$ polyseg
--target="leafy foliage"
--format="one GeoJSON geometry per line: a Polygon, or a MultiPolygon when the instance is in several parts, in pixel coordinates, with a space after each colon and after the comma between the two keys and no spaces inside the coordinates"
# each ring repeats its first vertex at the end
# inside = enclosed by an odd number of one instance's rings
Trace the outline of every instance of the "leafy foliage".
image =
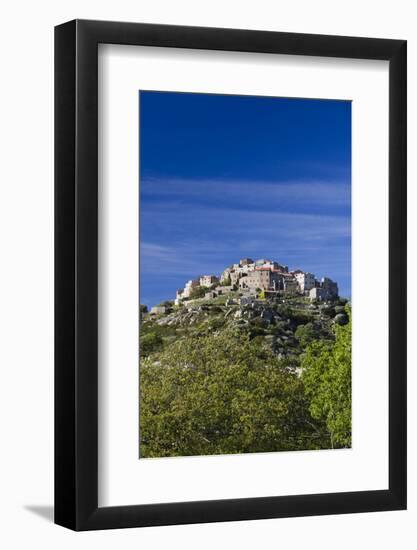
{"type": "Polygon", "coordinates": [[[166,300],[157,305],[169,308],[174,306],[174,301],[170,300],[166,300]]]}
{"type": "Polygon", "coordinates": [[[345,326],[335,326],[335,340],[334,344],[321,340],[312,341],[307,348],[301,364],[303,371],[302,377],[307,395],[311,399],[310,412],[314,418],[325,422],[328,430],[333,447],[351,447],[351,325],[350,312],[347,307],[347,312],[349,316],[349,321],[345,326]]]}
{"type": "Polygon", "coordinates": [[[324,333],[322,327],[316,323],[310,322],[306,324],[298,325],[295,333],[295,337],[299,340],[300,346],[304,349],[315,340],[323,339],[327,340],[331,339],[328,334],[324,333]]]}
{"type": "Polygon", "coordinates": [[[208,289],[204,287],[198,286],[194,288],[193,288],[191,292],[190,293],[190,299],[196,299],[204,297],[205,294],[208,289]]]}
{"type": "Polygon", "coordinates": [[[256,341],[250,339],[248,335],[226,327],[221,333],[202,336],[189,336],[179,339],[159,353],[141,361],[140,380],[140,451],[142,457],[199,455],[307,449],[317,449],[329,446],[329,438],[322,420],[314,418],[310,411],[302,381],[284,360],[280,360],[256,341]]]}
{"type": "Polygon", "coordinates": [[[266,299],[254,306],[238,306],[236,293],[231,292],[209,300],[202,299],[187,307],[171,307],[167,313],[158,317],[141,314],[140,345],[140,455],[146,457],[200,455],[350,447],[351,443],[351,339],[350,310],[342,301],[315,305],[303,297],[281,300],[266,299]],[[345,315],[346,311],[348,325],[337,325],[336,313],[345,315]]]}
{"type": "Polygon", "coordinates": [[[154,332],[150,332],[140,337],[140,354],[142,357],[150,354],[161,349],[163,345],[163,341],[162,337],[158,334],[154,332]]]}
{"type": "Polygon", "coordinates": [[[214,317],[208,321],[208,326],[213,330],[217,330],[224,326],[225,323],[224,319],[223,319],[219,317],[214,317]]]}

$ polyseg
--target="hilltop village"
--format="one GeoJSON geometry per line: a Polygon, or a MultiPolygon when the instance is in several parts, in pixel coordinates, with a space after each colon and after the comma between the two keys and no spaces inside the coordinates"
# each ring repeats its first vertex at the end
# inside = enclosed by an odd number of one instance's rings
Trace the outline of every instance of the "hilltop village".
{"type": "MultiPolygon", "coordinates": [[[[222,295],[226,295],[234,291],[238,293],[240,305],[248,305],[261,295],[265,298],[292,296],[306,296],[312,301],[326,301],[338,299],[338,284],[326,276],[318,280],[314,274],[297,269],[290,271],[287,266],[268,259],[260,259],[255,261],[250,258],[243,258],[239,262],[226,268],[219,277],[215,275],[203,275],[187,282],[184,288],[177,290],[175,300],[175,305],[197,298],[203,298],[207,300],[214,299],[222,295]]],[[[150,313],[163,313],[162,307],[155,306],[150,313]]]]}

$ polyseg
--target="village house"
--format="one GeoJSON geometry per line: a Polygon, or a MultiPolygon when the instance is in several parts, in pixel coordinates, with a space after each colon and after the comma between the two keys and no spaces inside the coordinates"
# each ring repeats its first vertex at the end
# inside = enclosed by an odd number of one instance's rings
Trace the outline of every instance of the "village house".
{"type": "Polygon", "coordinates": [[[254,264],[254,261],[252,259],[248,258],[244,258],[239,261],[240,266],[251,265],[249,264],[254,264]]]}
{"type": "Polygon", "coordinates": [[[324,276],[321,280],[321,287],[327,290],[331,295],[336,296],[338,295],[338,287],[337,283],[333,281],[329,278],[324,276]]]}
{"type": "Polygon", "coordinates": [[[217,284],[219,281],[218,277],[214,275],[204,275],[200,277],[199,282],[200,286],[205,287],[210,287],[214,284],[217,284]]]}
{"type": "Polygon", "coordinates": [[[167,310],[167,307],[163,306],[153,306],[150,311],[151,316],[152,315],[157,314],[165,314],[167,310]]]}
{"type": "Polygon", "coordinates": [[[186,284],[184,288],[185,289],[179,289],[176,291],[176,295],[175,304],[178,305],[180,301],[186,298],[188,299],[193,289],[198,287],[199,285],[200,287],[200,282],[199,278],[194,280],[189,280],[186,284]]]}
{"type": "Polygon", "coordinates": [[[284,266],[279,264],[278,262],[267,259],[263,259],[261,260],[257,260],[255,266],[256,264],[256,268],[270,269],[270,270],[279,272],[283,273],[287,273],[288,271],[288,266],[284,266]]]}
{"type": "Polygon", "coordinates": [[[227,286],[219,286],[214,289],[218,296],[219,295],[224,295],[232,291],[235,288],[231,285],[227,286]]]}
{"type": "Polygon", "coordinates": [[[253,260],[249,258],[243,258],[236,264],[234,264],[226,269],[222,274],[220,280],[222,283],[230,279],[232,285],[237,285],[240,278],[255,269],[255,264],[253,260]]]}
{"type": "Polygon", "coordinates": [[[247,274],[243,277],[239,279],[239,288],[243,289],[248,288],[248,289],[252,288],[264,290],[268,290],[271,285],[271,270],[254,270],[247,274]]]}
{"type": "Polygon", "coordinates": [[[323,277],[320,282],[316,282],[316,286],[309,291],[310,300],[314,300],[323,301],[333,299],[338,296],[338,287],[337,283],[326,277],[323,277]]]}
{"type": "Polygon", "coordinates": [[[243,258],[239,262],[227,267],[222,273],[220,278],[215,275],[203,275],[193,280],[189,280],[183,289],[177,290],[175,304],[179,304],[183,299],[189,299],[193,290],[199,287],[212,289],[204,294],[205,299],[212,299],[220,295],[226,295],[238,288],[243,297],[253,295],[258,290],[274,293],[300,294],[309,296],[311,300],[324,300],[333,299],[338,296],[338,284],[327,277],[323,277],[319,282],[313,273],[303,271],[299,269],[290,272],[287,266],[269,259],[261,259],[254,261],[250,258],[243,258]],[[230,284],[224,285],[230,280],[230,284]]]}
{"type": "Polygon", "coordinates": [[[296,278],[290,277],[285,277],[283,281],[283,288],[284,292],[293,294],[299,292],[301,292],[300,289],[299,285],[296,278]]]}
{"type": "Polygon", "coordinates": [[[243,274],[238,271],[234,270],[230,272],[229,276],[231,284],[231,285],[235,285],[239,283],[238,282],[240,278],[242,275],[243,274]]]}
{"type": "Polygon", "coordinates": [[[331,280],[331,279],[327,277],[323,277],[321,280],[320,284],[321,288],[325,290],[330,298],[333,298],[338,296],[338,287],[337,283],[331,280]]]}
{"type": "Polygon", "coordinates": [[[307,272],[303,272],[299,270],[295,273],[295,279],[296,279],[300,289],[301,293],[305,293],[315,287],[316,280],[314,274],[307,272]]]}
{"type": "Polygon", "coordinates": [[[326,300],[327,296],[327,294],[325,290],[320,287],[315,287],[309,291],[309,296],[311,301],[315,300],[320,301],[326,300]]]}
{"type": "Polygon", "coordinates": [[[227,281],[230,279],[230,275],[232,268],[233,267],[227,267],[222,273],[220,277],[220,282],[223,283],[226,281],[227,281]]]}
{"type": "Polygon", "coordinates": [[[271,260],[267,259],[260,259],[255,261],[255,265],[258,267],[263,266],[266,264],[271,264],[271,260]]]}
{"type": "Polygon", "coordinates": [[[194,279],[196,280],[189,280],[186,284],[183,291],[183,297],[189,298],[191,293],[193,289],[197,288],[199,285],[199,279],[194,279]]]}

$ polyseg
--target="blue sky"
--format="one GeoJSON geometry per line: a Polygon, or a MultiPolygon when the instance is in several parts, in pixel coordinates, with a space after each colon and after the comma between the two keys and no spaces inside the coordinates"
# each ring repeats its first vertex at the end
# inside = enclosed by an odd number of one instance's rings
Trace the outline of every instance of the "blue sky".
{"type": "Polygon", "coordinates": [[[315,273],[317,277],[328,276],[337,281],[341,295],[350,297],[351,275],[351,102],[345,101],[297,99],[143,91],[139,93],[140,111],[140,302],[149,306],[174,297],[176,289],[183,287],[186,281],[202,274],[218,274],[226,267],[244,257],[273,259],[283,264],[315,273]]]}

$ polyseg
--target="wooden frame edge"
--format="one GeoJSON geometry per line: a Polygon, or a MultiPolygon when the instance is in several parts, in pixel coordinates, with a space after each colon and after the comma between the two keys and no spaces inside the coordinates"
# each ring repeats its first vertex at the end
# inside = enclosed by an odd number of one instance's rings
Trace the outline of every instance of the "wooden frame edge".
{"type": "Polygon", "coordinates": [[[55,373],[55,523],[76,530],[83,530],[288,517],[377,511],[406,509],[406,116],[406,41],[254,31],[74,20],[55,28],[55,373]],[[389,60],[390,198],[389,242],[390,248],[389,275],[397,280],[396,295],[390,286],[389,300],[390,334],[389,370],[390,383],[389,390],[389,490],[286,496],[98,508],[97,449],[97,303],[97,46],[99,42],[207,49],[389,60]]]}

